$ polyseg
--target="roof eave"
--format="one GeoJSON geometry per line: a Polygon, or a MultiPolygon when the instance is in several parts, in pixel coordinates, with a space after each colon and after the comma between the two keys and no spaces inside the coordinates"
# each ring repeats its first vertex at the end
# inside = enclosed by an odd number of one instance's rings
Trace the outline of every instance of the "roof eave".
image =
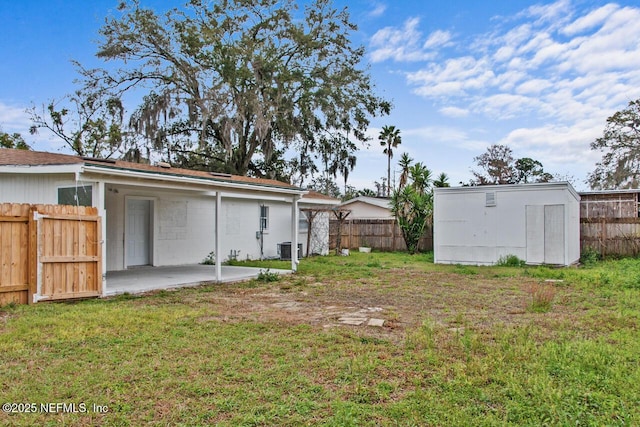
{"type": "Polygon", "coordinates": [[[130,169],[114,167],[106,167],[90,164],[85,164],[82,168],[82,172],[111,176],[130,177],[160,181],[167,181],[177,183],[202,185],[208,187],[217,187],[223,190],[257,190],[275,193],[295,195],[302,195],[308,192],[305,190],[293,187],[280,187],[267,184],[260,184],[244,183],[217,179],[213,177],[209,178],[203,178],[185,175],[156,172],[138,171],[130,169]]]}

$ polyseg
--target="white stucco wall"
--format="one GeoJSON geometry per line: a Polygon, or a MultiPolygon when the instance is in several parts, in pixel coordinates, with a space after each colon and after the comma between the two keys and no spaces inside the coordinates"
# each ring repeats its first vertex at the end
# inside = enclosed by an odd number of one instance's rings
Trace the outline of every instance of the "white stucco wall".
{"type": "MultiPolygon", "coordinates": [[[[125,252],[126,198],[142,198],[152,200],[152,264],[157,266],[200,263],[215,247],[215,193],[177,189],[170,190],[126,183],[110,183],[104,185],[105,229],[106,271],[122,270],[126,268],[125,252]]],[[[261,257],[259,241],[255,233],[260,230],[259,221],[261,203],[269,207],[269,227],[264,234],[263,257],[278,257],[277,248],[278,243],[291,241],[291,196],[285,195],[276,200],[262,200],[223,193],[221,218],[222,226],[221,233],[222,259],[227,260],[232,250],[239,251],[238,259],[257,259],[261,257]]],[[[57,204],[57,188],[77,185],[74,173],[54,174],[0,174],[0,202],[41,204],[57,204]]],[[[93,186],[93,205],[98,207],[98,184],[93,181],[84,181],[77,184],[93,186]]],[[[298,242],[302,244],[302,255],[306,253],[306,232],[300,232],[298,242]]],[[[328,225],[325,245],[328,252],[328,225]]]]}
{"type": "MultiPolygon", "coordinates": [[[[227,196],[222,198],[222,257],[226,260],[233,250],[240,251],[238,259],[257,259],[261,258],[260,239],[256,237],[256,233],[260,231],[260,206],[263,205],[269,208],[268,228],[263,232],[263,248],[262,255],[265,259],[278,257],[277,248],[278,243],[292,241],[291,234],[291,203],[281,201],[238,198],[227,196]]],[[[306,233],[299,233],[299,242],[303,246],[302,254],[305,255],[306,241],[306,233]]]]}
{"type": "MultiPolygon", "coordinates": [[[[527,251],[528,239],[536,238],[536,230],[530,227],[531,236],[527,236],[527,221],[526,206],[564,205],[564,249],[564,260],[567,265],[579,260],[579,200],[577,194],[566,185],[559,183],[545,184],[467,187],[435,190],[434,211],[434,260],[438,263],[483,264],[494,264],[503,256],[514,255],[523,260],[530,262],[529,257],[543,260],[544,254],[532,253],[532,247],[527,251]],[[496,196],[496,206],[486,206],[486,192],[493,192],[496,196]]],[[[544,227],[539,232],[544,233],[544,227]]]]}
{"type": "Polygon", "coordinates": [[[125,230],[126,200],[132,197],[152,200],[152,253],[153,265],[159,266],[168,265],[195,264],[200,262],[214,249],[215,213],[215,198],[197,193],[170,191],[149,188],[107,184],[105,200],[107,223],[106,229],[107,251],[107,271],[126,269],[125,252],[125,230]]]}

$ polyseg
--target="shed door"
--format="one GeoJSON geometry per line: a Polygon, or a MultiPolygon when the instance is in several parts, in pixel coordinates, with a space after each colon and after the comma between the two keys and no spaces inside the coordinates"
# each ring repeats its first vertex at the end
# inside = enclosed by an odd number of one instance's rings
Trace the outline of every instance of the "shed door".
{"type": "Polygon", "coordinates": [[[544,219],[544,206],[540,205],[526,205],[526,262],[533,264],[542,264],[545,262],[544,219]]]}
{"type": "Polygon", "coordinates": [[[127,266],[150,265],[151,235],[150,229],[151,223],[151,200],[128,199],[127,204],[126,239],[127,249],[127,266]]]}
{"type": "Polygon", "coordinates": [[[544,264],[556,264],[565,265],[565,237],[564,214],[564,205],[544,205],[544,264]]]}
{"type": "Polygon", "coordinates": [[[550,264],[565,265],[565,235],[564,212],[564,205],[526,205],[526,236],[527,240],[526,244],[527,262],[533,264],[550,264]]]}

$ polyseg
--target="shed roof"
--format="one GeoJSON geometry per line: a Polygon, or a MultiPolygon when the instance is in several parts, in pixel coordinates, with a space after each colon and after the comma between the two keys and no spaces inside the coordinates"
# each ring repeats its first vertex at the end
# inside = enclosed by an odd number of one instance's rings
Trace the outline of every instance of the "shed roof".
{"type": "Polygon", "coordinates": [[[372,205],[383,208],[390,209],[390,199],[386,198],[380,198],[365,196],[358,196],[358,197],[351,199],[341,203],[341,206],[346,206],[353,203],[360,202],[372,205]]]}
{"type": "Polygon", "coordinates": [[[455,187],[440,187],[434,188],[434,194],[443,193],[487,192],[496,191],[496,192],[503,191],[527,191],[561,189],[566,189],[576,200],[580,201],[580,196],[569,182],[560,182],[537,183],[515,184],[489,185],[455,187]]]}

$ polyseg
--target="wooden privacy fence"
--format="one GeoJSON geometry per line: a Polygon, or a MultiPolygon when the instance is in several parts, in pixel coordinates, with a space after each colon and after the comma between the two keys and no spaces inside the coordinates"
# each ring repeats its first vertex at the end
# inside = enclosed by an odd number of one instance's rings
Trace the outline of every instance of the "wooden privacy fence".
{"type": "Polygon", "coordinates": [[[37,205],[0,203],[0,306],[12,302],[23,304],[47,300],[71,299],[98,296],[102,294],[101,218],[97,215],[97,208],[55,205],[37,205]]]}
{"type": "MultiPolygon", "coordinates": [[[[368,246],[374,249],[384,251],[405,251],[407,248],[400,229],[395,219],[348,219],[342,222],[341,231],[341,246],[344,248],[357,248],[361,246],[368,246]]],[[[427,228],[419,243],[419,250],[424,251],[428,251],[433,249],[433,236],[431,228],[427,228]]],[[[330,248],[335,250],[336,246],[338,227],[338,220],[331,220],[329,232],[330,234],[330,248]]]]}
{"type": "Polygon", "coordinates": [[[632,256],[636,256],[640,254],[640,218],[635,218],[581,218],[580,223],[581,249],[592,248],[604,255],[632,256]]]}

